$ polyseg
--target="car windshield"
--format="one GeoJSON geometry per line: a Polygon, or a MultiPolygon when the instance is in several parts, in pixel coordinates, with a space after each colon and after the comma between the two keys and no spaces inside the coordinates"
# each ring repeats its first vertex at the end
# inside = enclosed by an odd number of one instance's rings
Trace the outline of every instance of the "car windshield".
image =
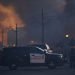
{"type": "Polygon", "coordinates": [[[44,52],[45,50],[39,47],[35,47],[44,52]]]}

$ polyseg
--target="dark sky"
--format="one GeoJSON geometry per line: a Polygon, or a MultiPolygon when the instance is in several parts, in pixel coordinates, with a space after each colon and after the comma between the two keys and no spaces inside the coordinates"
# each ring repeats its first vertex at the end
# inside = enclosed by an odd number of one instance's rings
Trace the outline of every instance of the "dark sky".
{"type": "Polygon", "coordinates": [[[12,4],[14,5],[17,11],[20,15],[23,20],[26,23],[27,27],[26,25],[27,29],[26,27],[27,36],[28,40],[36,40],[41,41],[41,15],[42,11],[41,11],[43,7],[44,20],[45,30],[45,41],[49,43],[57,42],[61,40],[64,36],[65,33],[67,33],[74,37],[75,37],[74,35],[75,31],[75,1],[73,0],[0,0],[1,2],[2,3],[7,5],[12,4]]]}

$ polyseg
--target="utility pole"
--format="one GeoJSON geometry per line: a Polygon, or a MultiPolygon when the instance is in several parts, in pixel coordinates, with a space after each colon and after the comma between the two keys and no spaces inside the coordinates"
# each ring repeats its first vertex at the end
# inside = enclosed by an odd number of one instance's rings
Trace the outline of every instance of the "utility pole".
{"type": "Polygon", "coordinates": [[[18,44],[18,38],[17,35],[18,37],[17,25],[16,23],[16,48],[18,44]]]}
{"type": "Polygon", "coordinates": [[[41,40],[43,45],[44,43],[45,38],[44,35],[44,19],[43,8],[42,9],[42,39],[41,40]]]}
{"type": "Polygon", "coordinates": [[[4,31],[2,27],[2,49],[4,46],[4,31]]]}

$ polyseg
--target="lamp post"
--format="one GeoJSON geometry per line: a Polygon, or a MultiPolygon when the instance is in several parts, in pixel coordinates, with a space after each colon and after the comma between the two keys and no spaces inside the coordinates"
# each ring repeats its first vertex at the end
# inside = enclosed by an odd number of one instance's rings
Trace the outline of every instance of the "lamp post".
{"type": "Polygon", "coordinates": [[[68,45],[70,41],[70,37],[69,34],[66,34],[65,37],[65,41],[66,45],[68,45]]]}
{"type": "Polygon", "coordinates": [[[42,9],[42,41],[41,39],[43,45],[45,40],[44,33],[44,28],[45,30],[44,23],[44,19],[43,8],[42,9]]]}
{"type": "Polygon", "coordinates": [[[2,49],[4,46],[4,32],[3,27],[1,31],[2,31],[2,49]]]}
{"type": "Polygon", "coordinates": [[[18,37],[17,25],[16,23],[16,48],[18,44],[18,38],[17,35],[18,37]]]}

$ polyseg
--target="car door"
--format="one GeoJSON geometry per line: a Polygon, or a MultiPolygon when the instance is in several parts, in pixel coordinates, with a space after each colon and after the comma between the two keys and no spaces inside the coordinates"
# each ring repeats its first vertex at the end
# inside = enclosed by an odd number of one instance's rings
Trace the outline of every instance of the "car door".
{"type": "Polygon", "coordinates": [[[45,53],[39,49],[37,48],[31,48],[30,57],[30,64],[44,64],[45,62],[45,53]]]}
{"type": "Polygon", "coordinates": [[[18,65],[27,65],[27,61],[28,63],[27,58],[27,48],[23,47],[19,47],[19,49],[18,47],[16,51],[15,49],[16,53],[15,51],[16,55],[15,53],[16,56],[15,57],[18,65]]]}

